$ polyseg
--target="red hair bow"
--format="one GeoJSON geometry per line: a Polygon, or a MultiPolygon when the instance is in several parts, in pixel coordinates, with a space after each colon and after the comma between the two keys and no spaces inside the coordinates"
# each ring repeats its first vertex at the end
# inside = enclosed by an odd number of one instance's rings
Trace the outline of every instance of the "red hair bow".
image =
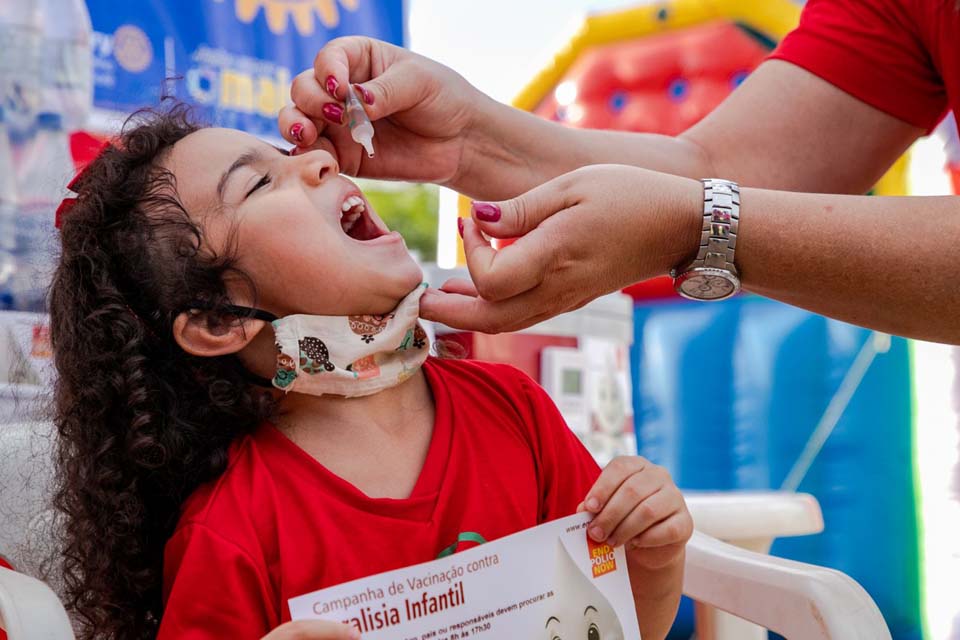
{"type": "Polygon", "coordinates": [[[61,202],[55,212],[55,228],[60,229],[62,225],[63,217],[69,213],[78,200],[74,197],[66,197],[61,202]]]}
{"type": "MultiPolygon", "coordinates": [[[[78,193],[77,189],[79,184],[82,180],[88,168],[92,163],[96,159],[112,146],[109,141],[104,141],[92,160],[79,171],[67,186],[68,190],[74,193],[78,193]]],[[[77,203],[77,197],[65,197],[56,209],[55,218],[55,228],[60,229],[62,225],[63,219],[77,203]]]]}

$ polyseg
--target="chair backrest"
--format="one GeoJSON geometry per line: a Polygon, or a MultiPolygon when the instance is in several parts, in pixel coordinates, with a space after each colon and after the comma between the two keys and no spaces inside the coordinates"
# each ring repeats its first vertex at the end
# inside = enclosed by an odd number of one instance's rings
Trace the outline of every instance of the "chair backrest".
{"type": "Polygon", "coordinates": [[[791,639],[816,640],[890,640],[891,634],[878,608],[868,593],[852,578],[835,570],[751,552],[719,541],[696,531],[687,547],[684,583],[684,593],[694,599],[755,623],[791,639]]]}
{"type": "MultiPolygon", "coordinates": [[[[74,634],[67,614],[57,597],[46,584],[29,576],[0,567],[0,620],[10,640],[74,640],[74,634]]],[[[0,638],[5,633],[0,630],[0,638]]]]}

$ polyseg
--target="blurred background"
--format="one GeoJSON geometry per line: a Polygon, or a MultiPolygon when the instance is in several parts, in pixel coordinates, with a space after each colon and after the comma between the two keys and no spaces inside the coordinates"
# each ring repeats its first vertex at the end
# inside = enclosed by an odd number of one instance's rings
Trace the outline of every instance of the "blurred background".
{"type": "MultiPolygon", "coordinates": [[[[797,22],[802,5],[788,0],[675,0],[654,3],[592,0],[454,2],[435,0],[145,0],[123,4],[104,0],[0,0],[0,426],[39,412],[52,377],[44,292],[58,244],[53,217],[69,179],[135,109],[155,105],[163,93],[191,102],[208,122],[245,130],[279,143],[274,115],[287,100],[291,77],[311,65],[315,52],[330,38],[350,34],[370,35],[407,47],[450,66],[487,94],[567,126],[679,133],[703,117],[741,83],[797,22]]],[[[839,569],[859,581],[879,605],[895,639],[960,640],[960,487],[957,355],[953,348],[884,336],[750,295],[711,305],[680,301],[666,279],[645,282],[519,334],[488,336],[435,327],[436,333],[463,345],[472,357],[511,362],[539,380],[556,400],[569,424],[601,463],[621,454],[641,454],[668,467],[687,492],[799,491],[816,497],[826,526],[819,534],[776,539],[770,553],[839,569]],[[705,361],[722,388],[702,389],[705,361]]],[[[463,269],[455,224],[465,205],[457,194],[434,186],[362,181],[369,200],[391,227],[401,231],[434,285],[463,269]]],[[[932,135],[919,141],[874,189],[877,194],[950,194],[960,182],[960,147],[952,114],[932,135]]],[[[692,637],[692,606],[685,602],[672,637],[692,637]]]]}

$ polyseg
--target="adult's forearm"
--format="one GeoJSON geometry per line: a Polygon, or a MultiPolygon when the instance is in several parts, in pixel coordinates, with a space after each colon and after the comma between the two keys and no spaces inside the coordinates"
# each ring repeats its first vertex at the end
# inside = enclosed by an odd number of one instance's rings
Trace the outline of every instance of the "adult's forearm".
{"type": "Polygon", "coordinates": [[[527,113],[489,100],[477,109],[477,118],[468,135],[461,171],[449,186],[471,197],[487,200],[500,200],[516,196],[557,176],[583,166],[608,163],[631,165],[662,172],[696,178],[712,177],[710,162],[706,151],[687,138],[650,134],[568,128],[527,113]]]}
{"type": "Polygon", "coordinates": [[[558,175],[589,164],[624,164],[694,178],[716,177],[736,180],[743,185],[805,192],[865,193],[922,131],[872,107],[799,67],[777,60],[764,62],[748,80],[704,119],[678,137],[610,131],[571,129],[500,104],[484,96],[476,99],[472,126],[468,130],[460,172],[450,186],[477,198],[497,200],[513,197],[558,175]]]}
{"type": "Polygon", "coordinates": [[[957,240],[960,236],[960,197],[875,197],[809,194],[751,189],[741,190],[741,221],[737,246],[737,261],[745,289],[841,320],[898,335],[940,342],[960,344],[960,295],[954,263],[957,240]]]}

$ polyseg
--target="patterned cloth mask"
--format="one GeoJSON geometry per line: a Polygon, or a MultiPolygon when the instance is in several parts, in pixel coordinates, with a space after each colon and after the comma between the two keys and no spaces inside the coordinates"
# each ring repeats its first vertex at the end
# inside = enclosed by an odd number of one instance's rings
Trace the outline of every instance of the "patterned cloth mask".
{"type": "Polygon", "coordinates": [[[428,284],[422,283],[404,298],[392,312],[382,315],[323,316],[299,314],[273,320],[277,350],[277,368],[271,384],[278,389],[316,395],[333,394],[348,397],[366,396],[400,384],[414,374],[426,360],[429,350],[429,339],[419,321],[419,301],[428,284]]]}

